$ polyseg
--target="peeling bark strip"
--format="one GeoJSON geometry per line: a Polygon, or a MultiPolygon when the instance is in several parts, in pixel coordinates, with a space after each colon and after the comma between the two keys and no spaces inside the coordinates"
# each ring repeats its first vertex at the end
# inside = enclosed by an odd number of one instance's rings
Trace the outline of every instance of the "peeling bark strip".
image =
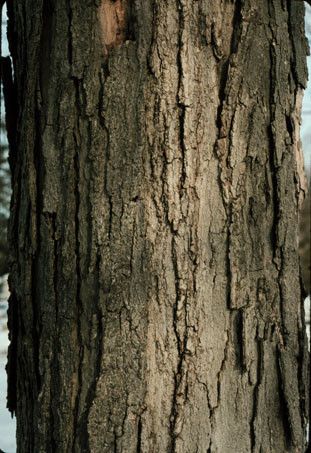
{"type": "Polygon", "coordinates": [[[104,53],[108,53],[109,49],[119,45],[128,39],[129,17],[129,2],[132,0],[103,0],[99,8],[99,16],[101,28],[101,37],[104,48],[104,53]]]}
{"type": "Polygon", "coordinates": [[[16,136],[11,154],[14,184],[10,225],[12,257],[10,312],[9,406],[16,413],[18,453],[207,453],[303,453],[308,409],[308,358],[297,251],[298,213],[304,190],[299,139],[301,92],[306,83],[306,47],[303,31],[303,2],[273,0],[217,1],[197,0],[71,1],[16,0],[8,3],[10,41],[17,94],[16,136]]]}

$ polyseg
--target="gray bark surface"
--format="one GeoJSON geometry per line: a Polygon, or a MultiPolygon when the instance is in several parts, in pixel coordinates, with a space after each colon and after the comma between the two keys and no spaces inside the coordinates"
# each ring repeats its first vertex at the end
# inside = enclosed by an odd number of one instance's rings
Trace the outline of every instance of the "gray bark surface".
{"type": "Polygon", "coordinates": [[[306,44],[303,25],[304,3],[281,0],[209,1],[203,0],[67,1],[17,0],[9,3],[9,35],[17,91],[16,148],[12,149],[13,193],[10,227],[12,258],[10,313],[9,408],[16,414],[18,452],[169,453],[257,453],[304,452],[307,415],[307,348],[297,250],[298,212],[305,191],[299,140],[300,103],[306,82],[306,44]]]}

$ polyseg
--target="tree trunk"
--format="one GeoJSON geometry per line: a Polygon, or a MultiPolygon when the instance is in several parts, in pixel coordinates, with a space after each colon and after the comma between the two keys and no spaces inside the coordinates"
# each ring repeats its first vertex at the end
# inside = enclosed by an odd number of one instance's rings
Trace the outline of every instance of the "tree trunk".
{"type": "Polygon", "coordinates": [[[300,104],[306,81],[306,46],[303,27],[304,2],[280,0],[211,1],[203,0],[96,0],[84,1],[16,0],[9,3],[9,35],[17,93],[16,146],[10,146],[14,188],[10,232],[13,255],[11,273],[9,379],[9,409],[17,415],[17,452],[165,453],[304,452],[307,415],[307,347],[297,251],[298,211],[304,192],[299,139],[300,104]]]}

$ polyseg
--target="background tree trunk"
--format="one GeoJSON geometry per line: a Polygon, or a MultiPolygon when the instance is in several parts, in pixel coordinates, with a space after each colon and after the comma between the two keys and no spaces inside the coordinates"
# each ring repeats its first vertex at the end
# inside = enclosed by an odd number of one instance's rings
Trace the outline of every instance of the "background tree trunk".
{"type": "Polygon", "coordinates": [[[12,146],[13,192],[10,232],[13,255],[11,273],[9,379],[9,408],[16,413],[18,452],[162,453],[303,452],[306,422],[307,348],[297,252],[298,210],[304,191],[299,140],[300,103],[306,82],[306,46],[303,26],[304,2],[280,0],[211,1],[123,0],[82,1],[16,0],[9,3],[9,35],[17,92],[16,147],[12,146]]]}

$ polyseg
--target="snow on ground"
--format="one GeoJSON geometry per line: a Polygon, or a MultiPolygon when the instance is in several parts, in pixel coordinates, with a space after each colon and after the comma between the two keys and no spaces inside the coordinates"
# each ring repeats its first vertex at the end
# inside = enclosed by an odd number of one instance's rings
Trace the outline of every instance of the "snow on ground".
{"type": "Polygon", "coordinates": [[[7,378],[5,369],[7,358],[8,337],[7,324],[7,298],[8,294],[6,280],[7,282],[7,276],[5,276],[0,278],[0,448],[6,453],[15,453],[16,449],[15,433],[16,429],[15,417],[13,420],[9,412],[6,408],[6,400],[7,378]]]}

